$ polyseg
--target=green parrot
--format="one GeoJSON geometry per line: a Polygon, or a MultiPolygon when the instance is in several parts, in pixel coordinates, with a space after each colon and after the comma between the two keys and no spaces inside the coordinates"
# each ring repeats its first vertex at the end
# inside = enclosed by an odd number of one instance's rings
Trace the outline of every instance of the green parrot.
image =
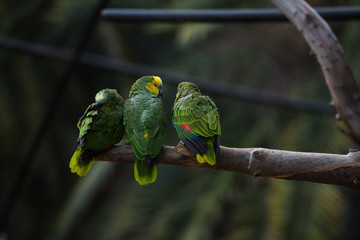
{"type": "Polygon", "coordinates": [[[200,163],[207,163],[214,166],[218,158],[220,149],[219,138],[221,134],[220,119],[218,110],[213,100],[208,96],[202,95],[198,87],[194,83],[188,82],[183,82],[178,85],[176,97],[173,108],[172,115],[172,122],[177,132],[179,137],[182,141],[190,150],[196,154],[197,161],[200,163]]]}
{"type": "Polygon", "coordinates": [[[80,176],[85,176],[90,169],[94,161],[93,158],[97,155],[104,152],[120,141],[124,134],[123,120],[124,108],[124,102],[122,98],[115,89],[103,89],[96,94],[95,98],[96,102],[88,106],[85,112],[78,122],[77,125],[80,131],[77,141],[78,147],[72,157],[69,165],[72,173],[76,173],[80,176]]]}
{"type": "Polygon", "coordinates": [[[134,172],[136,181],[141,185],[146,185],[155,181],[157,176],[157,163],[155,159],[162,149],[164,139],[166,118],[161,98],[162,92],[162,81],[160,77],[154,76],[145,76],[138,79],[132,86],[130,91],[129,98],[125,103],[124,118],[125,132],[130,141],[133,150],[135,155],[134,172]]]}

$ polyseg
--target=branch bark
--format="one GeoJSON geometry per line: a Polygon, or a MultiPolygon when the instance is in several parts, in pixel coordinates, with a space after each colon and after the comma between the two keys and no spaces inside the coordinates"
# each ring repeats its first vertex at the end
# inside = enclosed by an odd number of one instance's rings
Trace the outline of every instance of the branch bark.
{"type": "Polygon", "coordinates": [[[356,144],[360,147],[360,92],[341,46],[336,37],[329,26],[316,11],[303,0],[292,1],[284,0],[270,0],[296,27],[300,31],[312,50],[321,66],[328,87],[332,98],[331,104],[337,111],[337,119],[344,121],[350,133],[343,132],[356,144]]]}
{"type": "MultiPolygon", "coordinates": [[[[157,163],[193,167],[200,167],[244,173],[256,177],[269,177],[292,180],[297,180],[340,185],[348,187],[360,189],[360,152],[355,150],[350,151],[347,155],[315,153],[297,152],[259,148],[232,148],[221,146],[220,158],[214,166],[206,164],[199,164],[196,160],[195,155],[183,145],[179,145],[175,147],[169,146],[165,146],[157,158],[157,163]]],[[[135,158],[130,145],[125,145],[121,146],[116,146],[110,150],[96,157],[95,160],[100,161],[123,162],[133,162],[135,158]]]]}

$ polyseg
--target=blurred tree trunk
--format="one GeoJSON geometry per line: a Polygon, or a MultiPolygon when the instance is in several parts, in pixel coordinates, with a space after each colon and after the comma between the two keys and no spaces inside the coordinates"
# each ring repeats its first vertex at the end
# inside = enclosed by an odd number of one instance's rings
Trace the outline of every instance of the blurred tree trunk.
{"type": "Polygon", "coordinates": [[[360,92],[341,46],[336,37],[329,26],[316,11],[303,0],[292,1],[284,0],[271,0],[277,7],[296,27],[300,31],[315,55],[321,67],[332,98],[331,105],[336,108],[337,113],[336,118],[343,121],[346,125],[349,132],[340,130],[345,134],[358,146],[360,146],[360,92]]]}

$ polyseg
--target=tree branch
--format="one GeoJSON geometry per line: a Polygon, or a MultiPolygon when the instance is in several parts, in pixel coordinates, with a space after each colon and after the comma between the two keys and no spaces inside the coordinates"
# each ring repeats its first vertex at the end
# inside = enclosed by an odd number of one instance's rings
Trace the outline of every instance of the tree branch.
{"type": "Polygon", "coordinates": [[[295,1],[281,0],[271,0],[277,7],[296,27],[302,34],[314,53],[321,67],[332,98],[331,104],[337,111],[337,118],[344,121],[350,132],[346,134],[349,137],[360,147],[360,92],[341,46],[336,37],[329,26],[314,9],[302,0],[295,1]]]}
{"type": "MultiPolygon", "coordinates": [[[[297,152],[259,148],[232,148],[221,146],[220,158],[214,166],[206,164],[199,164],[196,160],[195,155],[183,145],[179,145],[175,147],[169,146],[165,146],[157,158],[157,163],[193,167],[203,167],[218,170],[230,171],[243,173],[257,177],[270,177],[283,179],[296,180],[324,183],[339,185],[360,189],[360,152],[353,150],[345,155],[333,154],[313,153],[297,152]]],[[[96,157],[95,160],[100,161],[123,162],[133,162],[135,158],[130,145],[125,145],[121,146],[116,146],[112,149],[96,157]]]]}

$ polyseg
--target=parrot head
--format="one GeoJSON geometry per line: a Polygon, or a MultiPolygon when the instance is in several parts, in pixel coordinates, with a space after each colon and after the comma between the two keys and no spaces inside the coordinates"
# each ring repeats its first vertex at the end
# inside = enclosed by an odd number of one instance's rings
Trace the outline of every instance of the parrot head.
{"type": "Polygon", "coordinates": [[[198,92],[200,93],[200,91],[196,84],[195,84],[191,82],[182,82],[178,85],[177,90],[177,92],[175,100],[175,103],[181,98],[193,93],[198,92]]]}
{"type": "Polygon", "coordinates": [[[122,97],[119,95],[116,89],[103,89],[97,93],[95,97],[96,103],[103,105],[108,104],[121,104],[123,101],[122,97]]]}
{"type": "Polygon", "coordinates": [[[141,92],[148,94],[149,94],[155,97],[159,97],[162,96],[162,87],[163,87],[161,78],[157,76],[146,76],[139,78],[132,86],[129,96],[131,97],[141,92]]]}

